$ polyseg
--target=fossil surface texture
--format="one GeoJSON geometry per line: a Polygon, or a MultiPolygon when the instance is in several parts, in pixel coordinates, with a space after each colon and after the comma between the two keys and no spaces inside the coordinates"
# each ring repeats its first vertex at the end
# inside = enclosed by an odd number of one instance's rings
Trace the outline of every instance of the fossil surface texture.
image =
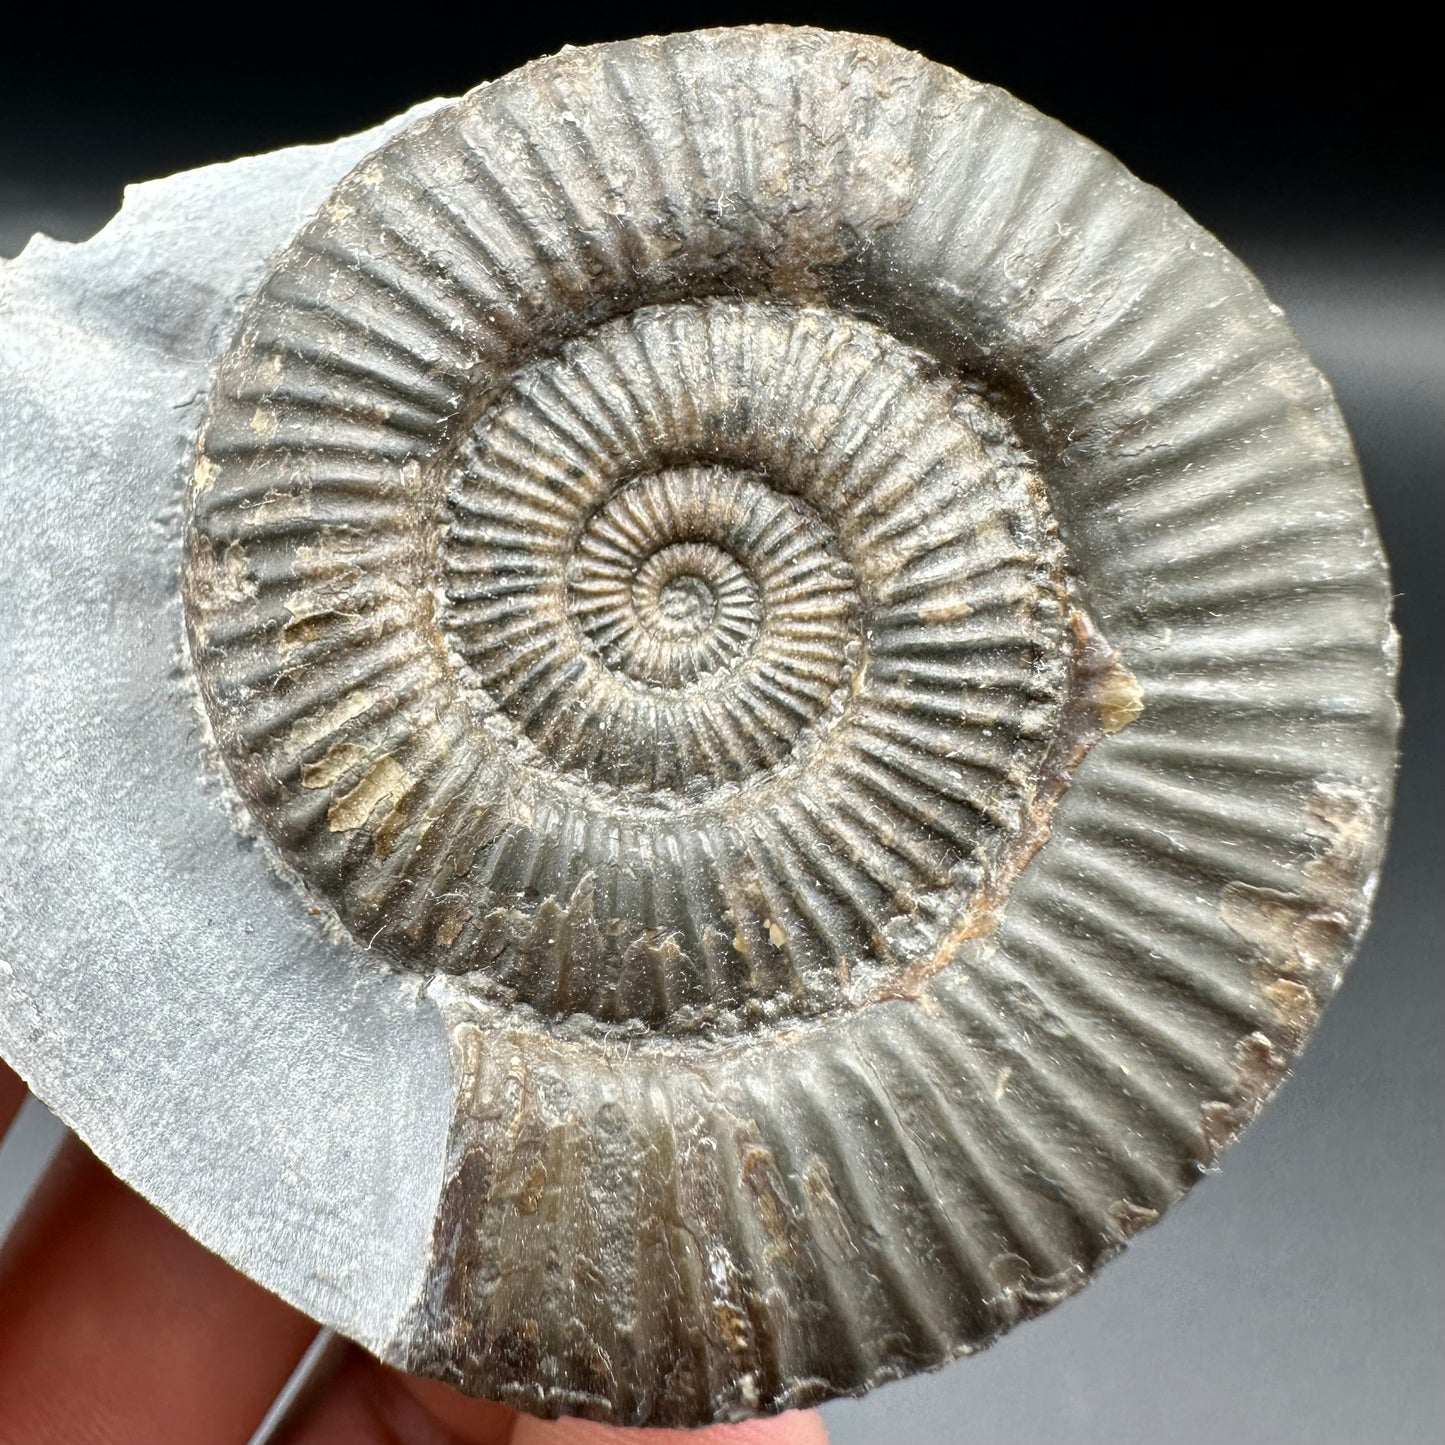
{"type": "Polygon", "coordinates": [[[0,1051],[123,1177],[253,1277],[390,1361],[536,1413],[682,1425],[797,1407],[942,1364],[1068,1296],[1182,1195],[1267,1100],[1334,990],[1363,926],[1384,843],[1397,725],[1388,579],[1349,439],[1327,386],[1245,267],[1168,201],[1090,143],[1006,95],[875,38],[763,26],[572,48],[354,139],[211,167],[132,189],[118,218],[82,247],[36,240],[0,279],[0,1051]]]}

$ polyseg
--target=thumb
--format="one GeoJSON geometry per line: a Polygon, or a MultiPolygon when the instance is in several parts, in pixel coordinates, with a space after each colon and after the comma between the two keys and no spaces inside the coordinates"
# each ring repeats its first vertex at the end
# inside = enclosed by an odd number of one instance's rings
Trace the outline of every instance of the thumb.
{"type": "Polygon", "coordinates": [[[510,1445],[827,1445],[826,1431],[816,1410],[790,1412],[773,1418],[752,1420],[733,1425],[717,1425],[698,1430],[647,1429],[618,1427],[574,1418],[546,1421],[520,1415],[513,1430],[510,1445]]]}

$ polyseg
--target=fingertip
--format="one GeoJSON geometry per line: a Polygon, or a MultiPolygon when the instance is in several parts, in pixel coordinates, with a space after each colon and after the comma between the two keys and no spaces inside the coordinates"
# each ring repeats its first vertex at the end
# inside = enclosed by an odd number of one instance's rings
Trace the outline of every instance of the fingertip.
{"type": "Polygon", "coordinates": [[[450,1392],[451,1399],[437,1392],[445,1387],[409,1377],[382,1365],[356,1347],[351,1347],[337,1372],[282,1436],[287,1445],[443,1445],[508,1445],[513,1412],[503,1406],[470,1400],[450,1392]]]}
{"type": "Polygon", "coordinates": [[[507,1441],[511,1439],[515,1410],[495,1402],[468,1398],[439,1380],[406,1374],[386,1367],[384,1372],[390,1380],[407,1391],[458,1438],[470,1442],[507,1441]]]}
{"type": "Polygon", "coordinates": [[[185,1441],[189,1445],[219,1445],[248,1437],[305,1349],[315,1326],[207,1251],[118,1180],[73,1136],[63,1144],[0,1252],[0,1393],[4,1400],[0,1439],[26,1442],[185,1441]]]}
{"type": "Polygon", "coordinates": [[[511,1438],[511,1445],[827,1445],[826,1431],[820,1416],[812,1409],[733,1424],[716,1425],[697,1430],[684,1430],[618,1427],[576,1418],[546,1421],[527,1416],[519,1417],[511,1438]]]}

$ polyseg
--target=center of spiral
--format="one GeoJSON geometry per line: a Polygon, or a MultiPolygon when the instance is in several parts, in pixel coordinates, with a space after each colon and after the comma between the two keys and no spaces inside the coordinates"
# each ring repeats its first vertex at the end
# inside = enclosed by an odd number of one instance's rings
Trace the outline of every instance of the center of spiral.
{"type": "Polygon", "coordinates": [[[548,768],[647,796],[681,791],[696,800],[714,786],[759,781],[834,722],[860,654],[859,597],[855,576],[824,519],[806,502],[759,473],[717,464],[666,466],[638,473],[600,456],[584,482],[552,496],[553,514],[521,539],[515,523],[515,496],[492,485],[465,495],[466,526],[454,528],[449,544],[449,635],[490,717],[510,720],[525,756],[531,746],[545,753],[548,768]]]}
{"type": "Polygon", "coordinates": [[[711,590],[701,577],[688,574],[676,578],[661,590],[657,601],[663,623],[683,634],[695,636],[705,631],[716,616],[716,602],[711,590]]]}
{"type": "Polygon", "coordinates": [[[632,675],[664,685],[679,686],[735,662],[754,641],[759,620],[756,587],[743,567],[726,551],[710,542],[685,542],[666,545],[647,558],[638,568],[629,593],[634,635],[629,634],[633,647],[653,654],[638,671],[614,648],[615,659],[632,675]]]}

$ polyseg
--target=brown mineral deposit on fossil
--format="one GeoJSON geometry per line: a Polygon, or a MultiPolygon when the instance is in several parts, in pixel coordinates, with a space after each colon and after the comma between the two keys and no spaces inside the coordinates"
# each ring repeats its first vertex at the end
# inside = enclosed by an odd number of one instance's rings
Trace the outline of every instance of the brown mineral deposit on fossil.
{"type": "MultiPolygon", "coordinates": [[[[389,1359],[530,1411],[692,1425],[853,1393],[974,1350],[1072,1292],[1179,1198],[1275,1088],[1334,988],[1363,925],[1388,807],[1395,716],[1387,580],[1350,448],[1327,388],[1246,270],[1172,205],[1090,144],[1005,95],[874,38],[760,26],[565,50],[416,118],[359,161],[257,270],[209,370],[178,545],[188,662],[210,742],[205,767],[273,870],[262,907],[338,949],[361,989],[388,990],[416,1014],[387,1045],[419,1055],[423,1015],[445,1030],[453,1095],[418,1155],[440,1160],[411,1285],[385,1324],[352,1331],[389,1359]]],[[[371,1288],[364,1266],[336,1287],[342,1302],[371,1288]]],[[[310,1304],[284,1266],[257,1275],[310,1304]]],[[[348,994],[317,962],[318,998],[348,994]]]]}

